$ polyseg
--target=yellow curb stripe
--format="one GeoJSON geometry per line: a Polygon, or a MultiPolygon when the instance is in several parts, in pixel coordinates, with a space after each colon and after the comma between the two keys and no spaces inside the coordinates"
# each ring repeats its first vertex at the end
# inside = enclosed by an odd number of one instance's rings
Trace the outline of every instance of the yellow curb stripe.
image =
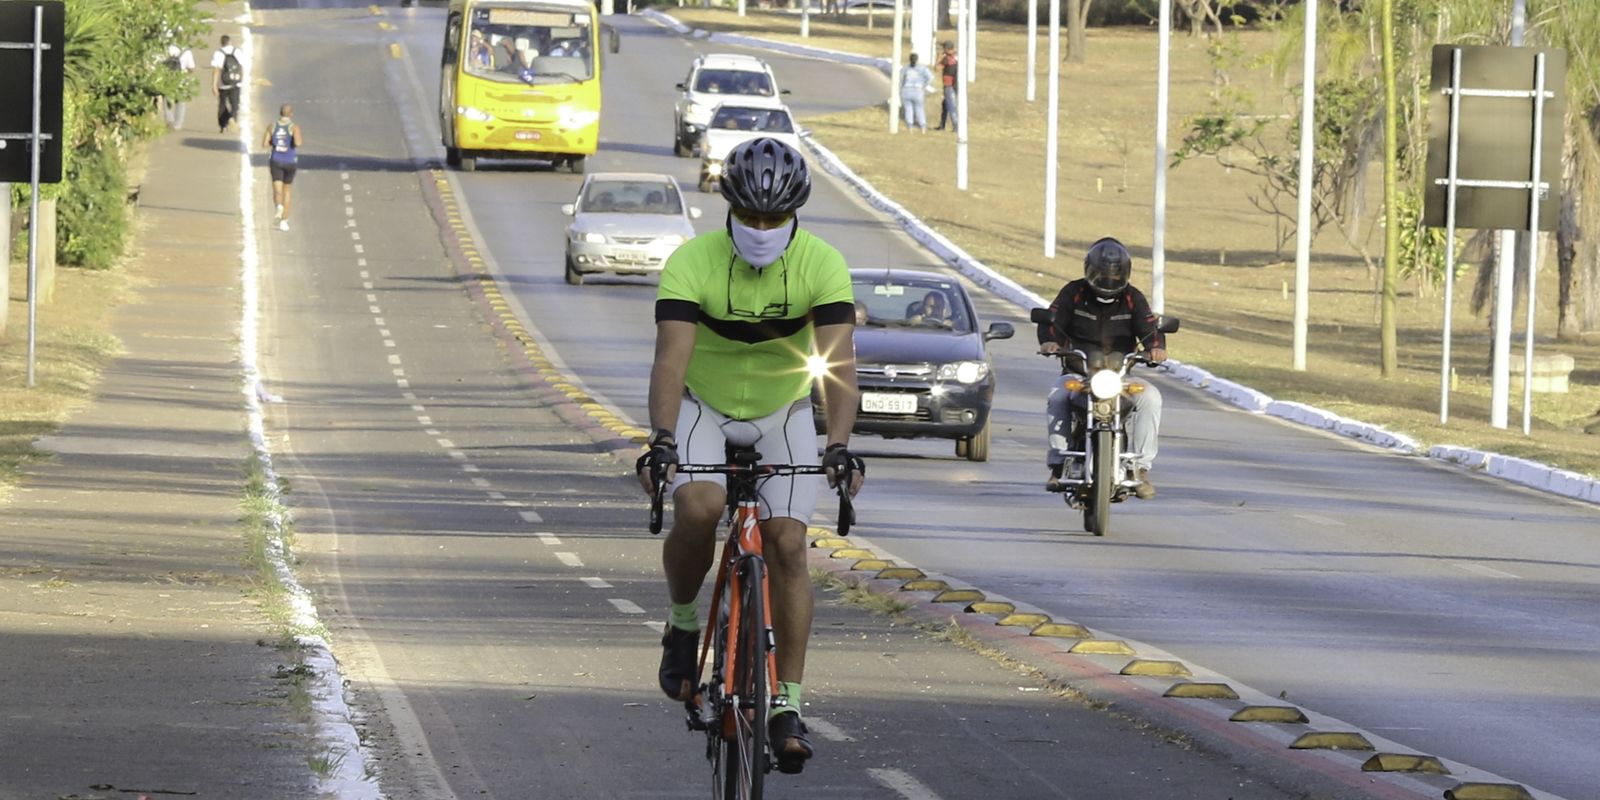
{"type": "Polygon", "coordinates": [[[402,51],[400,46],[396,43],[390,43],[388,46],[389,52],[392,58],[397,60],[402,58],[402,51]]]}

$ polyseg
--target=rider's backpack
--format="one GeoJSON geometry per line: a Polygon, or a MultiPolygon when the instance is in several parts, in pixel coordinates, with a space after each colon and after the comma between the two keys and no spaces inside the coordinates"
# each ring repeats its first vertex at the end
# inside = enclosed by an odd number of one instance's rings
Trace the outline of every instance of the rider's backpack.
{"type": "Polygon", "coordinates": [[[243,79],[242,64],[233,52],[225,52],[222,66],[221,83],[223,88],[232,88],[240,85],[243,79]]]}

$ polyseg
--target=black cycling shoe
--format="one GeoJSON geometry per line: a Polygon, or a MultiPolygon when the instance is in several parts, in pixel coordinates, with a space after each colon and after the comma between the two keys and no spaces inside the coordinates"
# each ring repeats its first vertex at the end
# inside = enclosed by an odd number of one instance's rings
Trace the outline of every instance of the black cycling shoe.
{"type": "Polygon", "coordinates": [[[663,653],[658,675],[661,688],[667,696],[680,701],[688,702],[693,700],[698,669],[699,631],[685,631],[668,625],[662,639],[663,653]]]}
{"type": "Polygon", "coordinates": [[[814,753],[812,746],[805,734],[809,731],[797,711],[786,711],[770,716],[768,723],[769,745],[777,762],[777,769],[783,774],[798,774],[802,772],[806,761],[812,757],[814,753]]]}

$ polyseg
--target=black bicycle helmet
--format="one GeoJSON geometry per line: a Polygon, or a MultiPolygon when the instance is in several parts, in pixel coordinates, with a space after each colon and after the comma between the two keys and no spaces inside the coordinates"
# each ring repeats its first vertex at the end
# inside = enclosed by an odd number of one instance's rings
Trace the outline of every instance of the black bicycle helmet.
{"type": "Polygon", "coordinates": [[[808,169],[802,154],[783,142],[773,138],[761,137],[737,145],[727,155],[719,182],[721,192],[731,207],[756,213],[775,214],[792,213],[805,204],[809,197],[811,185],[808,169]]]}
{"type": "Polygon", "coordinates": [[[1084,277],[1096,295],[1103,298],[1112,298],[1121,294],[1129,284],[1132,266],[1131,257],[1125,246],[1115,238],[1105,237],[1093,243],[1085,256],[1084,265],[1084,277]]]}

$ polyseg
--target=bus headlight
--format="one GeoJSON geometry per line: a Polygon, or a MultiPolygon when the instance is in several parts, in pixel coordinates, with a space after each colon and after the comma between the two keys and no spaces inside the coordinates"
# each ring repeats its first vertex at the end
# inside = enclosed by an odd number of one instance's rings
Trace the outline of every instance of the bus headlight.
{"type": "Polygon", "coordinates": [[[952,380],[969,385],[981,381],[988,373],[988,366],[985,362],[977,361],[962,361],[942,365],[938,371],[938,378],[942,380],[952,380]]]}
{"type": "Polygon", "coordinates": [[[575,108],[568,106],[561,106],[560,111],[559,123],[560,127],[572,129],[587,127],[597,121],[599,117],[599,112],[589,109],[575,108]]]}
{"type": "Polygon", "coordinates": [[[493,116],[487,112],[470,106],[458,106],[457,111],[458,115],[462,116],[470,120],[478,122],[488,122],[493,120],[493,116]]]}

